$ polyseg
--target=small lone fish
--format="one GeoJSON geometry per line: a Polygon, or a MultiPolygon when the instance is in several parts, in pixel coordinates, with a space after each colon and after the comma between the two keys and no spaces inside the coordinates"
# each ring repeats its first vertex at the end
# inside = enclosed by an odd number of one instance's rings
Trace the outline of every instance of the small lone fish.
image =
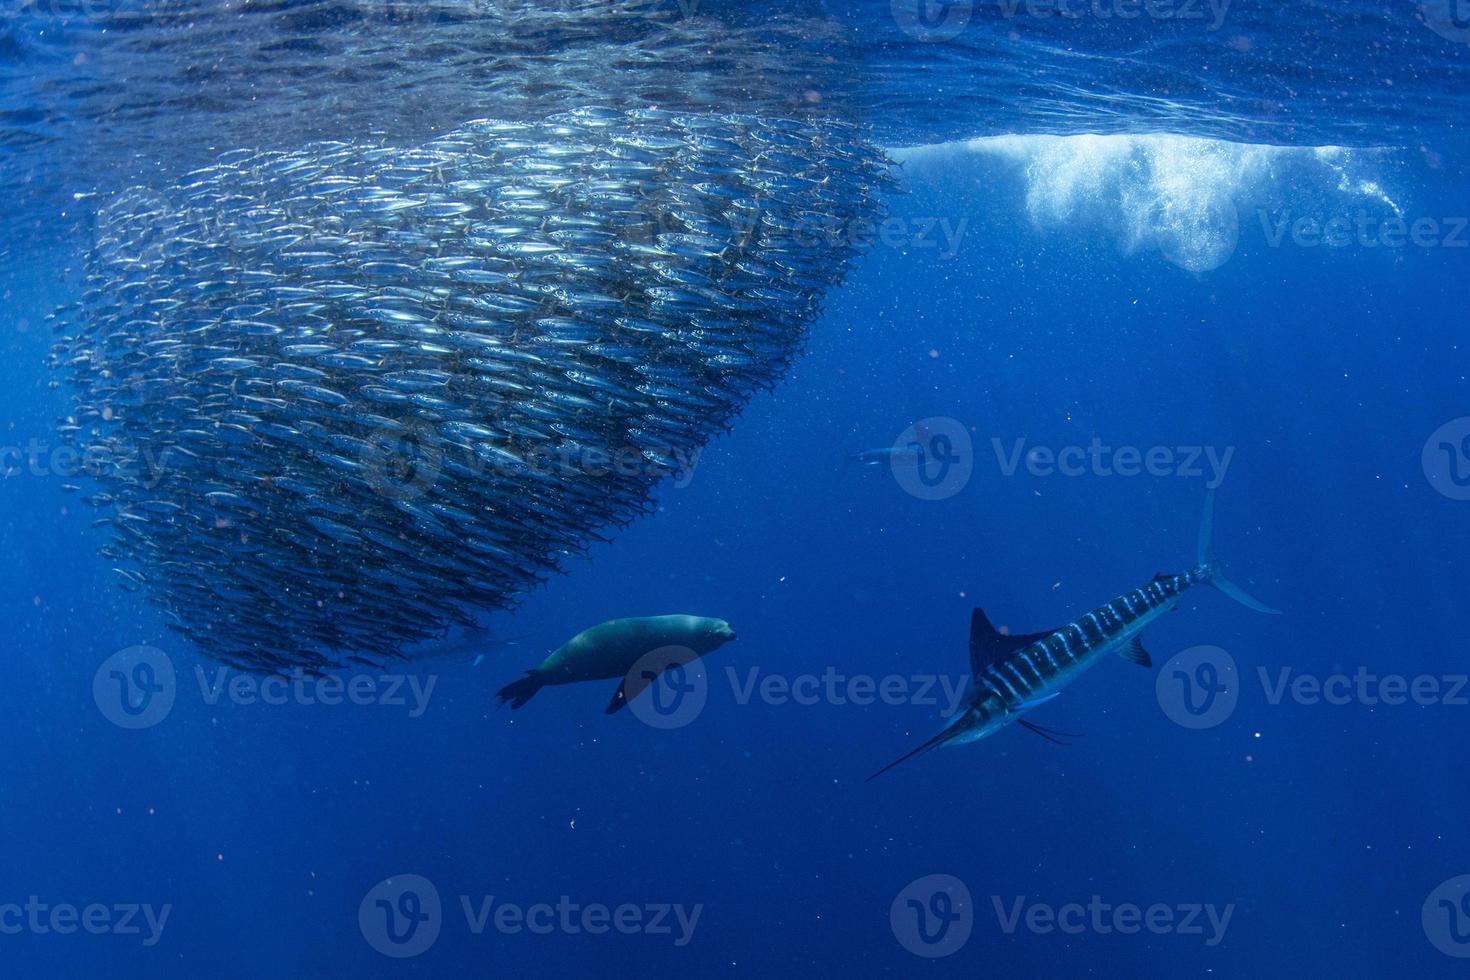
{"type": "Polygon", "coordinates": [[[1054,698],[1079,675],[1112,652],[1147,668],[1153,662],[1141,642],[1140,633],[1162,614],[1173,609],[1188,589],[1199,584],[1209,584],[1252,610],[1275,615],[1280,612],[1262,604],[1225,578],[1213,554],[1213,491],[1208,491],[1199,535],[1196,568],[1182,573],[1157,575],[1146,585],[1120,596],[1055,631],[1025,635],[1008,635],[998,632],[980,608],[972,611],[970,650],[973,684],[965,706],[940,733],[866,778],[868,782],[909,759],[943,745],[978,741],[1015,722],[1051,741],[1061,741],[1060,734],[1028,721],[1022,715],[1054,698]]]}
{"type": "Polygon", "coordinates": [[[498,692],[499,702],[518,710],[544,686],[567,684],[590,680],[623,679],[605,712],[612,715],[649,685],[658,672],[691,659],[686,652],[700,658],[737,638],[729,623],[721,619],[682,615],[614,619],[583,631],[550,654],[541,664],[498,692]],[[646,668],[634,675],[630,672],[647,657],[646,668]]]}
{"type": "Polygon", "coordinates": [[[863,450],[849,454],[844,459],[843,468],[853,465],[874,466],[888,464],[897,459],[910,458],[923,458],[923,448],[915,443],[907,446],[892,446],[863,450]]]}

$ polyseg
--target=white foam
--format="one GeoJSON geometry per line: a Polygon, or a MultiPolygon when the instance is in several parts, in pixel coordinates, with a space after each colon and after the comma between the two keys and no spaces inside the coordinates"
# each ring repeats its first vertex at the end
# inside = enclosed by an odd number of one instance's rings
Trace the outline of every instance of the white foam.
{"type": "Polygon", "coordinates": [[[1187,270],[1202,273],[1222,265],[1235,250],[1244,216],[1289,208],[1343,208],[1346,199],[1401,215],[1400,209],[1377,180],[1363,173],[1381,157],[1381,151],[1328,146],[1286,147],[1160,133],[1136,135],[1010,135],[935,146],[890,150],[890,155],[911,167],[963,165],[965,157],[983,157],[1019,168],[1024,180],[1024,206],[1035,226],[1045,229],[1073,228],[1083,224],[1100,226],[1112,233],[1126,252],[1154,249],[1187,270]]]}

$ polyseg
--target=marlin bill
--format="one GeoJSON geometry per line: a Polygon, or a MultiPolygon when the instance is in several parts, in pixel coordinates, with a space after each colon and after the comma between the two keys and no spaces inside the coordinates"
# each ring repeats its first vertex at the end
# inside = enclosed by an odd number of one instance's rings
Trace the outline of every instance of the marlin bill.
{"type": "Polygon", "coordinates": [[[1051,741],[1062,742],[1061,734],[1030,722],[1024,716],[1033,709],[1053,699],[1085,671],[1111,653],[1147,668],[1153,664],[1141,641],[1141,632],[1161,616],[1175,607],[1188,589],[1201,584],[1210,585],[1253,611],[1270,614],[1280,612],[1257,601],[1224,577],[1213,553],[1213,491],[1208,491],[1199,535],[1196,566],[1187,572],[1157,575],[1147,584],[1117,597],[1056,630],[1026,635],[1009,635],[998,632],[980,608],[973,610],[969,643],[973,684],[964,706],[940,733],[868,777],[869,781],[901,763],[940,746],[978,741],[1015,722],[1051,741]]]}

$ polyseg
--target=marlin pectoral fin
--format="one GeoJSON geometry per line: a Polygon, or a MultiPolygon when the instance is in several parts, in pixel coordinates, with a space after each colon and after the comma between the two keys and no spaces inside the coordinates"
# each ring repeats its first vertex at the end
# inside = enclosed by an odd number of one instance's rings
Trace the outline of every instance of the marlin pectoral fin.
{"type": "Polygon", "coordinates": [[[1059,696],[1059,692],[1029,701],[1020,702],[1015,710],[1018,712],[1024,712],[1049,702],[1059,696]]]}
{"type": "Polygon", "coordinates": [[[1144,667],[1151,667],[1153,663],[1152,658],[1143,646],[1140,637],[1134,636],[1127,645],[1118,652],[1126,660],[1144,667]]]}
{"type": "Polygon", "coordinates": [[[1077,734],[1061,732],[1047,728],[1020,718],[1017,723],[1026,729],[1055,744],[1067,746],[1072,743],[1066,739],[1081,737],[1077,734]]]}

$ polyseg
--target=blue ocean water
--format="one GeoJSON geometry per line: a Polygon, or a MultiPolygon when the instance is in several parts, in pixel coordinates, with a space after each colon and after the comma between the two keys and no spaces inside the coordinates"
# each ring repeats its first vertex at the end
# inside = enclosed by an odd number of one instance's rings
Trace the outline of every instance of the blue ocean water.
{"type": "MultiPolygon", "coordinates": [[[[1228,71],[1199,60],[1197,44],[1136,44],[1146,25],[1084,20],[1070,44],[1036,27],[974,18],[952,39],[905,36],[885,3],[853,18],[894,38],[864,45],[841,98],[901,164],[868,252],[828,298],[803,355],[775,391],[759,395],[686,477],[659,489],[657,509],[469,638],[330,705],[315,682],[261,704],[260,681],[223,670],[166,629],[158,608],[118,586],[53,428],[70,403],[46,366],[49,310],[74,298],[81,232],[76,172],[96,169],[99,195],[130,169],[195,153],[156,143],[170,109],[129,113],[121,77],[101,113],[48,102],[70,59],[17,54],[8,121],[37,139],[10,139],[5,186],[27,187],[7,221],[3,534],[9,682],[0,686],[1,963],[12,977],[683,976],[1457,976],[1470,949],[1466,793],[1456,754],[1467,716],[1463,558],[1470,548],[1465,318],[1470,252],[1463,115],[1465,46],[1400,11],[1300,9],[1298,21],[1241,3],[1221,59],[1261,58],[1228,71]],[[1049,631],[1161,572],[1190,567],[1206,484],[1218,484],[1217,551],[1233,579],[1284,615],[1263,617],[1203,588],[1147,632],[1151,671],[1110,657],[1029,717],[1077,737],[1061,747],[1018,728],[913,760],[869,785],[863,777],[937,731],[966,668],[971,608],[1013,632],[1049,631]],[[614,617],[672,612],[727,618],[739,638],[702,662],[701,706],[662,729],[655,713],[602,714],[614,681],[547,689],[521,711],[495,708],[495,692],[580,629],[614,617]],[[176,673],[167,716],[130,730],[106,704],[107,658],[140,643],[160,649],[176,673]],[[914,432],[948,434],[951,468],[929,486],[901,467],[844,462],[914,432]],[[1015,82],[1048,88],[1055,106],[1033,114],[1015,82]],[[1194,79],[1165,111],[1156,80],[1194,79]],[[1014,59],[985,76],[973,59],[999,49],[1014,59]],[[1385,17],[1396,26],[1377,47],[1363,33],[1385,17]]],[[[250,113],[180,92],[181,142],[212,148],[289,142],[290,128],[220,130],[250,113]]],[[[752,19],[810,15],[767,3],[742,10],[752,19]]],[[[302,44],[276,49],[295,61],[337,56],[302,44]]]]}

